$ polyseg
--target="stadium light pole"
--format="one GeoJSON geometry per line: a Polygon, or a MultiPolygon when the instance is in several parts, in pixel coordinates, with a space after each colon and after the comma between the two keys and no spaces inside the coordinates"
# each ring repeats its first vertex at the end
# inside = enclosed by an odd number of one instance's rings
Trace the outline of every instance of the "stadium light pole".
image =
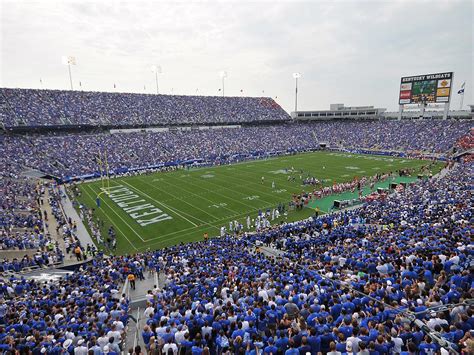
{"type": "Polygon", "coordinates": [[[293,77],[295,80],[295,112],[297,111],[297,107],[298,93],[298,79],[301,78],[301,74],[299,72],[295,72],[294,74],[293,72],[293,77]]]}
{"type": "Polygon", "coordinates": [[[62,56],[62,62],[63,64],[68,66],[69,75],[71,90],[73,90],[73,84],[71,70],[71,65],[76,65],[76,58],[72,56],[62,56]]]}
{"type": "Polygon", "coordinates": [[[224,98],[225,94],[224,89],[225,88],[224,81],[225,83],[225,78],[227,78],[228,74],[227,75],[227,71],[221,71],[220,74],[220,76],[222,80],[222,95],[224,98]]]}
{"type": "Polygon", "coordinates": [[[161,66],[157,65],[153,65],[151,68],[152,72],[155,73],[156,87],[156,93],[159,94],[158,77],[159,72],[161,75],[162,71],[161,66]]]}

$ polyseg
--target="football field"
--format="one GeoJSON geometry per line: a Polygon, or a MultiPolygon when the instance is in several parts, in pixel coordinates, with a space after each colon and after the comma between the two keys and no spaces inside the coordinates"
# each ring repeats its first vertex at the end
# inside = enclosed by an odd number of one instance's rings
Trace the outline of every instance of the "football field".
{"type": "MultiPolygon", "coordinates": [[[[382,156],[353,154],[334,152],[314,152],[212,167],[184,169],[168,172],[159,172],[151,174],[110,179],[110,194],[100,194],[100,208],[96,203],[97,196],[101,191],[101,181],[79,184],[81,192],[79,202],[89,208],[94,208],[94,218],[102,221],[101,234],[105,238],[109,227],[113,224],[117,237],[116,254],[122,254],[160,248],[182,242],[202,240],[204,232],[212,236],[219,235],[221,226],[229,227],[229,221],[237,220],[245,226],[247,215],[254,219],[260,210],[273,209],[280,203],[284,203],[287,207],[292,195],[314,190],[312,186],[302,184],[302,178],[315,177],[328,186],[336,182],[351,181],[354,177],[371,176],[380,173],[394,172],[401,168],[414,168],[418,172],[420,167],[429,163],[425,161],[382,156]]],[[[311,207],[298,211],[292,211],[273,222],[291,221],[305,218],[315,213],[311,207]]],[[[441,170],[442,164],[437,162],[433,174],[441,170]]],[[[327,212],[328,206],[321,203],[321,212],[327,212]]]]}

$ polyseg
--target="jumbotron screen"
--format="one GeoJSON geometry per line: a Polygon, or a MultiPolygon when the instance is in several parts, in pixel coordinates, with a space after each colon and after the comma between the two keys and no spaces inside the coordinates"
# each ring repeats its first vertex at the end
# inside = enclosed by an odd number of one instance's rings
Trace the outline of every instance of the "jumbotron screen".
{"type": "Polygon", "coordinates": [[[450,99],[452,79],[453,77],[453,72],[449,72],[445,73],[441,73],[403,77],[401,79],[399,99],[399,104],[416,104],[424,102],[427,103],[448,103],[450,99]]]}

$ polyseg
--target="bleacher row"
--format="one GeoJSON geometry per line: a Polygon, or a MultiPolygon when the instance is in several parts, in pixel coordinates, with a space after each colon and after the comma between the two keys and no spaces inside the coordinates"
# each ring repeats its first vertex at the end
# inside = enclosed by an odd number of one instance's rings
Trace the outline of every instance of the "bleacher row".
{"type": "Polygon", "coordinates": [[[94,134],[34,135],[27,136],[9,135],[0,136],[1,152],[0,164],[4,172],[15,171],[15,167],[20,168],[30,167],[63,179],[97,173],[99,168],[96,159],[99,153],[107,151],[111,171],[124,171],[167,163],[200,160],[211,162],[229,162],[251,156],[255,157],[279,152],[300,151],[319,148],[321,143],[340,148],[362,148],[404,152],[409,154],[426,153],[446,154],[457,140],[469,133],[471,121],[455,121],[431,120],[415,122],[384,121],[360,122],[346,122],[292,123],[280,125],[243,127],[238,129],[227,128],[206,130],[155,132],[140,132],[113,134],[106,133],[94,134]]]}
{"type": "Polygon", "coordinates": [[[271,121],[285,121],[291,117],[272,99],[267,97],[254,98],[250,97],[190,96],[95,92],[52,90],[18,89],[0,88],[0,117],[5,127],[26,126],[30,127],[41,126],[63,126],[74,125],[113,126],[197,124],[220,124],[271,121]]]}

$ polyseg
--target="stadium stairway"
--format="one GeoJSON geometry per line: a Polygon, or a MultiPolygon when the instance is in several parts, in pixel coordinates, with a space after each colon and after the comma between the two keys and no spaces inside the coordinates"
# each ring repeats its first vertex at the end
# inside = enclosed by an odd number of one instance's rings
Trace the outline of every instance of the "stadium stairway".
{"type": "Polygon", "coordinates": [[[131,315],[127,326],[126,337],[124,344],[122,353],[126,354],[129,349],[134,349],[136,345],[140,345],[143,352],[145,351],[145,345],[141,333],[147,320],[144,315],[147,300],[146,297],[148,290],[153,290],[157,285],[160,289],[164,287],[166,278],[164,273],[149,273],[147,270],[144,274],[145,278],[144,280],[136,280],[136,288],[132,290],[127,279],[121,292],[126,294],[130,301],[130,308],[129,315],[131,315]]]}
{"type": "Polygon", "coordinates": [[[472,147],[471,149],[467,149],[462,151],[458,153],[453,156],[453,159],[457,160],[463,157],[464,156],[471,155],[469,154],[474,154],[474,150],[472,147]]]}
{"type": "Polygon", "coordinates": [[[61,194],[67,196],[61,200],[61,202],[65,215],[75,221],[77,225],[77,232],[76,236],[80,241],[83,246],[85,246],[88,244],[95,245],[84,224],[82,220],[79,216],[65,190],[65,186],[60,186],[61,194]]]}
{"type": "Polygon", "coordinates": [[[73,263],[70,257],[67,256],[66,251],[65,245],[64,241],[62,237],[57,231],[58,222],[54,216],[50,203],[49,190],[48,188],[45,188],[44,193],[41,198],[43,202],[40,205],[42,217],[46,211],[48,217],[48,221],[44,221],[44,227],[45,231],[53,240],[58,242],[60,248],[63,252],[65,256],[64,263],[66,264],[73,263]]]}

